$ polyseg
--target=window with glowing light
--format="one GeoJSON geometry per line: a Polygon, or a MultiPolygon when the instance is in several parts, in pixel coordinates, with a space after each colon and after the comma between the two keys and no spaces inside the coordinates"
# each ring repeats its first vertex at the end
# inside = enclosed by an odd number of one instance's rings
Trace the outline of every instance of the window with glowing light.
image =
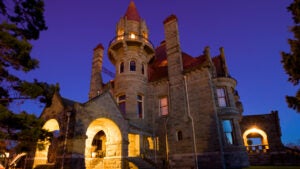
{"type": "Polygon", "coordinates": [[[133,33],[131,33],[130,36],[131,39],[136,39],[136,35],[133,33]]]}
{"type": "Polygon", "coordinates": [[[137,95],[137,114],[139,118],[143,118],[143,96],[139,95],[137,95]]]}
{"type": "Polygon", "coordinates": [[[218,101],[218,105],[221,107],[226,107],[227,105],[226,91],[225,88],[217,88],[217,93],[218,101]]]}
{"type": "Polygon", "coordinates": [[[134,61],[130,61],[130,71],[136,71],[136,62],[134,61]]]}
{"type": "Polygon", "coordinates": [[[126,112],[126,95],[120,95],[118,98],[118,104],[120,109],[123,114],[127,113],[126,112]]]}
{"type": "Polygon", "coordinates": [[[234,143],[233,130],[232,120],[223,120],[222,123],[224,135],[226,144],[232,145],[234,143]]]}
{"type": "Polygon", "coordinates": [[[121,62],[120,65],[120,73],[123,73],[124,71],[124,62],[121,62]]]}
{"type": "Polygon", "coordinates": [[[168,115],[168,101],[167,97],[163,97],[159,99],[159,105],[160,111],[159,109],[160,115],[161,116],[163,116],[168,115]]]}

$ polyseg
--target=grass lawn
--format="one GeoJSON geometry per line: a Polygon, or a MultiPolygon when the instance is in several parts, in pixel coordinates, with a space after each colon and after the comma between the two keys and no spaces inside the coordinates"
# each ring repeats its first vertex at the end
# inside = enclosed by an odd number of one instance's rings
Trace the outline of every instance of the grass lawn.
{"type": "Polygon", "coordinates": [[[252,166],[250,167],[244,169],[300,169],[300,166],[252,166]]]}

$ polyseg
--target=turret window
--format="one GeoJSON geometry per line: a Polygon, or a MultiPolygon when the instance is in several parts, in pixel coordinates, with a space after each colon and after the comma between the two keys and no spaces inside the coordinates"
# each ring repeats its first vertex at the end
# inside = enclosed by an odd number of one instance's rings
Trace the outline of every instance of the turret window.
{"type": "Polygon", "coordinates": [[[120,73],[123,73],[124,71],[124,62],[121,62],[120,65],[120,73]]]}
{"type": "Polygon", "coordinates": [[[130,71],[136,71],[136,62],[134,61],[130,61],[130,71]]]}
{"type": "Polygon", "coordinates": [[[218,104],[220,107],[224,107],[228,106],[226,94],[226,92],[225,88],[218,88],[217,90],[218,104]]]}
{"type": "Polygon", "coordinates": [[[137,114],[139,118],[143,118],[143,96],[139,95],[137,95],[137,114]]]}
{"type": "Polygon", "coordinates": [[[142,66],[141,71],[144,76],[145,71],[145,67],[143,63],[142,66]]]}
{"type": "Polygon", "coordinates": [[[120,95],[118,98],[118,104],[120,109],[123,114],[127,113],[126,112],[126,95],[120,95]]]}

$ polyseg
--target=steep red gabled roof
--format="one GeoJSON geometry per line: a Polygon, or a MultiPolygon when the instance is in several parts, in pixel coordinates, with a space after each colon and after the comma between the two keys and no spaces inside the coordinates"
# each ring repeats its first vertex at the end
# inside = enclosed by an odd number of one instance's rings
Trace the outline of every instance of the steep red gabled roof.
{"type": "Polygon", "coordinates": [[[124,16],[125,18],[126,16],[127,20],[132,20],[140,22],[141,20],[141,18],[138,12],[134,2],[132,1],[134,0],[131,0],[126,12],[124,16]]]}
{"type": "MultiPolygon", "coordinates": [[[[149,64],[148,73],[150,82],[156,81],[168,77],[168,66],[167,61],[166,44],[161,44],[160,46],[156,48],[154,60],[149,64]]],[[[185,70],[191,70],[198,67],[200,65],[206,61],[206,59],[205,55],[203,55],[196,57],[195,58],[184,52],[182,52],[183,68],[185,70]]]]}

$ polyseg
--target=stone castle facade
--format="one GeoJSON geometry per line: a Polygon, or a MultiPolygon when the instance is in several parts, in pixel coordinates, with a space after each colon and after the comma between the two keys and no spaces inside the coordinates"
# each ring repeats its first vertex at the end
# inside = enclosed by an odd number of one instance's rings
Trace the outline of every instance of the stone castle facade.
{"type": "Polygon", "coordinates": [[[89,96],[89,100],[85,103],[80,103],[63,98],[57,93],[53,96],[52,105],[44,109],[41,118],[45,120],[44,129],[54,132],[51,141],[37,143],[45,148],[38,148],[29,155],[33,158],[27,160],[27,166],[51,165],[55,168],[76,169],[91,169],[95,168],[116,169],[139,169],[154,168],[194,169],[198,168],[215,169],[243,168],[249,165],[247,152],[241,131],[240,123],[242,116],[243,108],[236,90],[236,80],[230,76],[225,57],[224,49],[220,47],[220,55],[211,57],[209,47],[205,48],[202,55],[193,57],[181,50],[177,18],[174,14],[163,20],[165,39],[158,47],[154,47],[150,41],[147,25],[140,16],[133,1],[131,1],[125,14],[116,25],[116,36],[110,43],[108,49],[108,56],[116,71],[115,78],[104,84],[101,77],[104,48],[100,43],[94,50],[89,96]]]}

